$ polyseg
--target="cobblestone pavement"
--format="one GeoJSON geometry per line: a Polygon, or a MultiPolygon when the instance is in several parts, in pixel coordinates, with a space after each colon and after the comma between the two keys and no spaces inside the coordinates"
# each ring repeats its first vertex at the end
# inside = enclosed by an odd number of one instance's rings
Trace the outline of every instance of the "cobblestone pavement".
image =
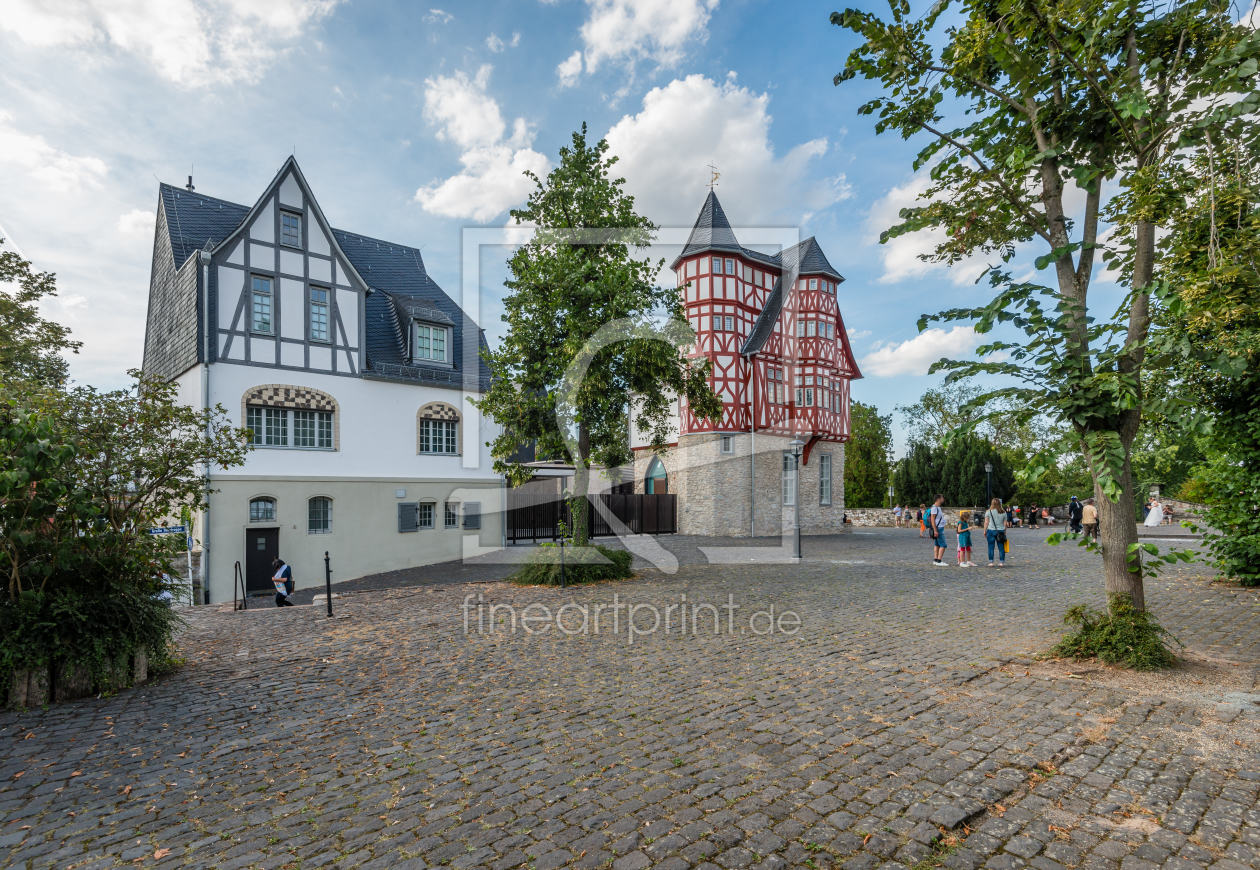
{"type": "MultiPolygon", "coordinates": [[[[1260,595],[1203,579],[1197,566],[1186,566],[1148,584],[1150,606],[1187,645],[1188,666],[1171,675],[1132,677],[1085,664],[1032,662],[1027,656],[1054,641],[1063,609],[1078,601],[1102,602],[1095,562],[1075,547],[1046,548],[1033,531],[1018,535],[1008,569],[935,569],[914,531],[887,530],[806,541],[808,561],[800,565],[706,565],[691,552],[721,542],[669,539],[682,565],[674,575],[645,569],[636,580],[564,591],[448,581],[340,597],[333,621],[315,607],[192,612],[181,643],[187,664],[150,685],[118,695],[0,716],[0,857],[14,867],[313,867],[594,868],[765,868],[1087,870],[1260,870],[1260,595]],[[551,623],[512,624],[532,602],[556,608],[568,601],[565,628],[577,630],[580,606],[602,605],[600,631],[564,633],[551,623]],[[669,633],[629,635],[623,604],[651,604],[675,620],[669,633]],[[719,634],[703,606],[696,631],[678,629],[683,595],[687,604],[719,606],[719,634]]],[[[642,608],[634,617],[640,629],[653,622],[642,608]]]]}

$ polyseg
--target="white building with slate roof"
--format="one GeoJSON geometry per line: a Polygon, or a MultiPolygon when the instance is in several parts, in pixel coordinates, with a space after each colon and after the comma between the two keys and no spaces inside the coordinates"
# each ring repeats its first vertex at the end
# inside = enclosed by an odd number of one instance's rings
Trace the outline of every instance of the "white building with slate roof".
{"type": "Polygon", "coordinates": [[[478,353],[486,341],[476,323],[427,275],[419,249],[331,228],[294,159],[289,158],[252,207],[216,199],[187,188],[160,185],[144,353],[144,371],[177,381],[181,397],[196,408],[222,404],[235,424],[252,429],[255,447],[242,467],[211,470],[211,507],[197,523],[196,536],[204,543],[210,602],[231,600],[238,561],[251,589],[269,590],[270,561],[278,555],[292,566],[298,588],[323,584],[326,549],[338,580],[456,559],[474,547],[500,545],[504,481],[494,473],[487,443],[498,434],[470,403],[488,385],[488,372],[478,353]]]}

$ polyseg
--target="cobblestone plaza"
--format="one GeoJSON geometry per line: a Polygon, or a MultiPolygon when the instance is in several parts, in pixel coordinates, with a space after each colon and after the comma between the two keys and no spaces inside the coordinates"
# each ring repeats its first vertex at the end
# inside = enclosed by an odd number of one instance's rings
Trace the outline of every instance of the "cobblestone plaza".
{"type": "Polygon", "coordinates": [[[928,544],[913,531],[887,529],[805,540],[805,563],[708,565],[696,548],[732,542],[661,537],[682,564],[674,575],[646,568],[632,581],[565,590],[512,587],[495,581],[507,567],[446,565],[342,585],[333,621],[318,607],[191,611],[181,641],[185,665],[149,685],[107,697],[0,715],[0,856],[11,867],[420,868],[770,868],[1063,870],[1260,869],[1260,594],[1212,582],[1201,565],[1182,566],[1147,584],[1149,606],[1185,646],[1186,665],[1167,675],[1118,674],[1097,664],[1034,660],[1059,637],[1062,612],[1074,602],[1104,603],[1096,561],[1073,546],[1045,547],[1044,532],[1015,532],[1007,569],[933,569],[928,544]],[[653,605],[659,613],[685,597],[688,605],[734,606],[715,620],[701,607],[698,630],[627,633],[625,610],[609,611],[599,633],[511,623],[529,606],[653,605]],[[775,631],[748,621],[774,607],[775,631]]]}

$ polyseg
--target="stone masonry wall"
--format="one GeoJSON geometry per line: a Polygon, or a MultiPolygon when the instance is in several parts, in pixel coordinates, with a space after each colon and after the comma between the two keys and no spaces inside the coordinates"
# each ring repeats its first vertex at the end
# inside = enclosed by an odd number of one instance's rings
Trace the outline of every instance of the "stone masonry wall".
{"type": "MultiPolygon", "coordinates": [[[[752,532],[749,513],[750,475],[754,461],[756,479],[753,524],[757,536],[778,535],[791,526],[794,508],[783,506],[783,453],[792,439],[761,434],[755,436],[756,459],[749,459],[754,439],[747,434],[733,435],[733,454],[720,453],[720,434],[682,436],[678,444],[659,455],[669,477],[669,491],[678,495],[679,532],[683,534],[744,537],[752,532]]],[[[811,452],[808,463],[800,469],[801,517],[803,534],[825,534],[843,531],[844,499],[843,482],[844,444],[820,441],[811,452]],[[832,496],[830,505],[821,505],[819,471],[823,452],[831,455],[832,496]]],[[[653,453],[642,449],[635,454],[635,492],[644,492],[644,481],[653,453]]]]}

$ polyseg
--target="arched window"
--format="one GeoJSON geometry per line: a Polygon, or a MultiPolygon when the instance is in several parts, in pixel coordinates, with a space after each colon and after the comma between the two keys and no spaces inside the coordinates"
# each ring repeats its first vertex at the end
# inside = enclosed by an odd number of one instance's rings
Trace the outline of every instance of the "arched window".
{"type": "Polygon", "coordinates": [[[258,447],[339,450],[339,411],[337,401],[325,392],[311,388],[279,384],[270,384],[251,388],[242,396],[242,419],[246,428],[251,430],[251,443],[258,447]]]}
{"type": "Polygon", "coordinates": [[[653,457],[648,469],[647,475],[645,479],[645,494],[668,494],[668,477],[663,464],[658,457],[653,457]]]}
{"type": "Polygon", "coordinates": [[[313,534],[329,534],[331,531],[332,499],[323,496],[310,499],[308,505],[308,533],[313,534]]]}
{"type": "Polygon", "coordinates": [[[441,402],[432,402],[421,407],[417,413],[417,454],[440,454],[453,455],[459,453],[460,431],[460,415],[455,406],[441,402]]]}
{"type": "Polygon", "coordinates": [[[263,497],[250,500],[250,522],[271,522],[276,520],[275,500],[271,498],[263,497]]]}

